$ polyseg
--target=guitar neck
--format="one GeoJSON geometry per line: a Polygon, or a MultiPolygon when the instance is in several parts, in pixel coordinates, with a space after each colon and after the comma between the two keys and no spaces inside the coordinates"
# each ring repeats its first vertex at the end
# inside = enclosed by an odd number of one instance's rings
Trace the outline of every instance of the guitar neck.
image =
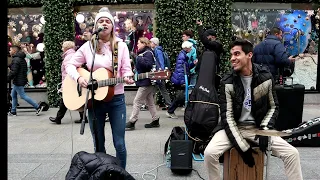
{"type": "MultiPolygon", "coordinates": [[[[112,78],[104,80],[102,80],[98,81],[98,86],[101,87],[115,85],[119,83],[124,83],[124,77],[119,77],[121,78],[112,78]]],[[[149,73],[141,73],[143,74],[138,74],[134,76],[134,79],[135,81],[147,78],[149,77],[149,73]]]]}

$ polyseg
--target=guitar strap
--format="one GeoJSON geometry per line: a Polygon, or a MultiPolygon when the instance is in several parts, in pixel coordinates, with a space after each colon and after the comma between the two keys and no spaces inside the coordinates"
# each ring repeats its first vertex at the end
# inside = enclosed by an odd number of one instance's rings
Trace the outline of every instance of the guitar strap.
{"type": "Polygon", "coordinates": [[[114,48],[112,59],[113,69],[113,73],[115,78],[117,77],[118,63],[118,42],[116,42],[114,48]]]}

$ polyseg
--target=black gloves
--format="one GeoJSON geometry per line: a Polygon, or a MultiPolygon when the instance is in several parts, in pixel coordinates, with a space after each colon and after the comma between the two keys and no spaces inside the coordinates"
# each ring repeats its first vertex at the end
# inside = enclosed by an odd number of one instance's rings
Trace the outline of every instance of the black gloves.
{"type": "Polygon", "coordinates": [[[239,153],[241,156],[245,164],[246,164],[250,167],[253,167],[255,164],[254,160],[253,153],[256,154],[258,153],[255,151],[250,147],[246,152],[241,152],[239,153]]]}
{"type": "Polygon", "coordinates": [[[266,136],[259,136],[259,147],[262,152],[266,152],[268,144],[268,137],[266,136]]]}

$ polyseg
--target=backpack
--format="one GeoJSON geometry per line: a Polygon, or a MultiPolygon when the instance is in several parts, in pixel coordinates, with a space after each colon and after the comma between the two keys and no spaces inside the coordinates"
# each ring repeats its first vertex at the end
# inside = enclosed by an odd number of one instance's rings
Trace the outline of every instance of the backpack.
{"type": "Polygon", "coordinates": [[[163,52],[164,62],[165,67],[168,67],[166,68],[171,69],[171,64],[170,59],[168,55],[165,51],[161,51],[163,52]]]}
{"type": "Polygon", "coordinates": [[[185,130],[184,128],[179,126],[174,126],[172,130],[170,135],[165,144],[164,149],[164,153],[166,161],[166,165],[169,169],[171,166],[171,153],[170,149],[171,141],[174,140],[185,140],[185,130]]]}
{"type": "MultiPolygon", "coordinates": [[[[164,61],[164,67],[167,67],[169,71],[171,68],[171,64],[170,59],[167,53],[162,49],[161,52],[162,50],[164,61]]],[[[158,55],[154,49],[154,56],[159,62],[158,58],[158,55]]]]}

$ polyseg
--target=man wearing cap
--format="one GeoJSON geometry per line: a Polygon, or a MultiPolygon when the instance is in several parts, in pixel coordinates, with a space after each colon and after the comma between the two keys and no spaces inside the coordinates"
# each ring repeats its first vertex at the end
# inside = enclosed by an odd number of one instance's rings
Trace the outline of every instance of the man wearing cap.
{"type": "MultiPolygon", "coordinates": [[[[217,35],[215,30],[211,29],[204,31],[202,21],[197,21],[198,27],[198,32],[200,40],[204,46],[205,48],[205,50],[207,50],[215,52],[218,58],[217,61],[217,73],[221,72],[220,71],[219,62],[220,64],[220,56],[223,52],[223,46],[221,42],[217,39],[217,35]]],[[[199,71],[200,66],[201,62],[199,62],[197,65],[196,71],[199,71]]],[[[201,58],[199,58],[200,60],[201,61],[201,58]]]]}

